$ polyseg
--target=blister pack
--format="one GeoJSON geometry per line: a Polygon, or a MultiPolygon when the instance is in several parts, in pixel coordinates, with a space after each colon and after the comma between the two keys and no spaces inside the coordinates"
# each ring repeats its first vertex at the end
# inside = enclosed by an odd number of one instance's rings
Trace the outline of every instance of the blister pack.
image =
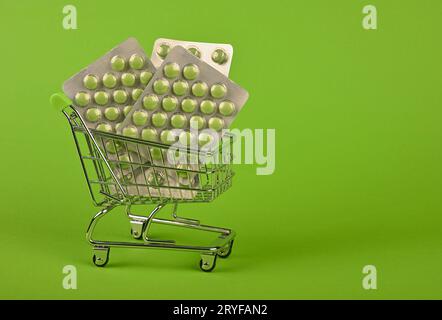
{"type": "MultiPolygon", "coordinates": [[[[73,106],[79,114],[89,129],[110,133],[114,133],[143,91],[155,72],[154,66],[146,56],[144,51],[135,38],[130,38],[111,50],[103,56],[64,82],[63,89],[66,95],[73,100],[73,106]]],[[[135,168],[135,174],[132,166],[124,165],[124,161],[144,163],[148,160],[142,160],[135,150],[131,150],[131,144],[123,146],[116,143],[111,139],[99,139],[99,146],[105,152],[110,163],[118,163],[111,168],[117,176],[125,180],[135,175],[141,168],[135,168]]]]}
{"type": "Polygon", "coordinates": [[[189,145],[193,141],[203,146],[212,140],[213,136],[203,131],[207,130],[221,134],[222,130],[228,128],[247,100],[248,92],[230,80],[220,72],[196,57],[181,46],[175,46],[166,57],[163,63],[158,69],[140,97],[117,131],[125,136],[169,144],[173,144],[178,140],[183,145],[189,145]],[[174,129],[179,129],[179,136],[173,134],[174,129]],[[198,136],[194,135],[195,130],[199,131],[198,136]]]}
{"type": "Polygon", "coordinates": [[[176,46],[180,46],[188,50],[192,54],[203,61],[207,63],[228,77],[232,60],[233,52],[233,47],[229,44],[224,44],[208,43],[176,40],[163,38],[160,38],[155,41],[151,58],[154,65],[157,69],[161,65],[171,50],[176,46]]]}
{"type": "MultiPolygon", "coordinates": [[[[163,153],[161,148],[133,142],[123,141],[114,138],[106,133],[102,133],[98,135],[96,130],[92,130],[100,148],[103,152],[105,157],[109,163],[112,171],[126,192],[130,196],[147,196],[159,198],[189,199],[195,196],[196,192],[188,189],[196,188],[200,182],[196,173],[198,169],[198,165],[178,165],[170,164],[165,157],[166,149],[163,153]]],[[[111,194],[119,192],[114,184],[109,187],[111,194]]]]}
{"type": "Polygon", "coordinates": [[[64,82],[63,89],[66,95],[74,101],[74,106],[77,111],[85,122],[88,128],[108,132],[115,133],[119,123],[121,123],[141,94],[155,72],[155,69],[152,63],[146,56],[142,48],[135,38],[129,38],[87,67],[64,82]]]}
{"type": "MultiPolygon", "coordinates": [[[[110,161],[113,171],[128,195],[133,196],[148,196],[152,198],[190,199],[196,196],[197,192],[191,189],[197,187],[198,183],[197,174],[187,171],[190,170],[195,170],[196,166],[186,165],[179,165],[172,170],[144,164],[142,165],[136,165],[132,164],[141,161],[139,154],[129,151],[121,154],[111,160],[110,161]]],[[[117,193],[118,189],[115,185],[111,185],[110,190],[111,194],[117,193]]]]}
{"type": "Polygon", "coordinates": [[[190,187],[191,182],[189,178],[185,178],[184,179],[183,174],[178,174],[178,180],[176,173],[170,170],[154,168],[145,168],[135,176],[135,184],[127,188],[128,195],[147,195],[152,198],[161,198],[184,199],[191,199],[196,196],[197,192],[193,190],[187,190],[184,188],[190,187]],[[181,181],[185,179],[187,181],[181,181]]]}

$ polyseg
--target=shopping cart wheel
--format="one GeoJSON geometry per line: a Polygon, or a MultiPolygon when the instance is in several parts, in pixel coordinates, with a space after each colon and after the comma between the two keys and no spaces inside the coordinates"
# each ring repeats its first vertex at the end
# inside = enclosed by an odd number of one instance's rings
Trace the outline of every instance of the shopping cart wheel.
{"type": "Polygon", "coordinates": [[[110,248],[97,247],[92,250],[94,250],[93,259],[92,259],[94,264],[99,267],[103,267],[107,264],[109,260],[109,256],[110,248]]]}
{"type": "Polygon", "coordinates": [[[209,272],[213,271],[216,265],[216,263],[217,255],[201,255],[200,265],[200,269],[205,272],[209,272]]]}
{"type": "Polygon", "coordinates": [[[140,221],[133,220],[129,223],[131,223],[131,234],[134,239],[141,239],[143,235],[144,223],[140,221]]]}
{"type": "Polygon", "coordinates": [[[228,244],[219,250],[218,255],[219,257],[224,259],[229,257],[232,251],[232,247],[233,247],[234,240],[231,240],[228,244]]]}
{"type": "Polygon", "coordinates": [[[138,240],[142,238],[142,233],[139,232],[132,229],[131,230],[131,234],[134,239],[138,240]]]}

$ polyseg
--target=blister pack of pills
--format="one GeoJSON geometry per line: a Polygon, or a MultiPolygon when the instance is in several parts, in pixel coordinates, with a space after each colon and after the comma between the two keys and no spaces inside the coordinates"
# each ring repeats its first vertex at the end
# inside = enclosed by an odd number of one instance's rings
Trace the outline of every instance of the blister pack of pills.
{"type": "Polygon", "coordinates": [[[66,81],[63,85],[64,92],[69,98],[73,100],[75,108],[85,122],[88,128],[108,132],[115,133],[118,126],[129,112],[135,102],[140,96],[152,77],[155,71],[153,64],[146,56],[143,50],[135,38],[129,38],[93,63],[76,74],[66,81]]]}
{"type": "Polygon", "coordinates": [[[140,98],[134,105],[117,132],[126,136],[156,142],[161,142],[165,144],[172,144],[178,141],[185,146],[194,143],[203,146],[213,140],[211,133],[221,134],[223,129],[227,129],[248,99],[248,92],[230,80],[220,72],[196,57],[187,50],[180,46],[175,46],[169,53],[145,89],[140,98]],[[181,132],[177,136],[176,131],[181,132]]]}
{"type": "MultiPolygon", "coordinates": [[[[199,169],[197,165],[192,165],[170,164],[165,158],[166,151],[163,152],[160,148],[147,146],[128,142],[122,143],[113,139],[108,139],[101,136],[98,139],[98,143],[108,161],[113,172],[129,196],[148,196],[159,198],[164,197],[168,197],[176,199],[189,199],[195,196],[196,192],[192,190],[184,190],[195,188],[198,184],[198,176],[195,172],[199,169]]],[[[116,186],[110,186],[111,193],[115,193],[118,191],[116,186]]],[[[95,130],[91,131],[94,135],[95,130]]]]}
{"type": "Polygon", "coordinates": [[[162,198],[185,199],[192,199],[197,195],[197,191],[184,189],[190,186],[191,182],[188,176],[184,177],[185,173],[178,173],[178,180],[177,175],[174,171],[164,169],[152,168],[145,168],[142,172],[138,173],[135,178],[135,184],[127,188],[128,195],[147,195],[153,198],[162,198]]]}
{"type": "MultiPolygon", "coordinates": [[[[193,199],[198,192],[190,189],[196,185],[195,184],[196,177],[194,173],[190,173],[184,170],[171,170],[155,167],[138,167],[134,169],[120,164],[118,168],[113,169],[119,181],[123,182],[123,187],[129,196],[148,196],[154,198],[193,199]]],[[[111,184],[110,189],[112,194],[117,193],[117,187],[111,184]]],[[[123,155],[123,157],[137,157],[137,155],[132,153],[131,155],[123,155]]]]}
{"type": "MultiPolygon", "coordinates": [[[[171,161],[169,156],[177,151],[154,146],[157,143],[171,145],[177,141],[182,146],[196,145],[202,147],[211,145],[215,138],[220,138],[223,129],[227,129],[245,103],[248,98],[248,93],[228,78],[233,52],[232,46],[227,44],[216,44],[182,41],[161,38],[155,41],[151,62],[135,38],[129,38],[96,61],[73,76],[63,84],[64,93],[73,101],[73,106],[96,138],[100,148],[109,162],[113,173],[122,184],[128,195],[158,198],[191,199],[198,195],[196,190],[200,189],[199,162],[171,161]],[[135,139],[141,139],[155,143],[147,145],[138,143],[134,140],[120,143],[111,137],[116,133],[135,139]],[[96,131],[104,131],[104,135],[96,135],[96,131]]],[[[110,193],[118,192],[115,186],[110,186],[110,193]]]]}
{"type": "Polygon", "coordinates": [[[223,44],[209,43],[184,41],[162,38],[160,38],[155,41],[151,57],[153,65],[157,68],[161,65],[171,50],[176,46],[180,46],[188,50],[192,54],[203,61],[207,63],[228,77],[232,60],[233,52],[233,47],[229,44],[223,44]]]}

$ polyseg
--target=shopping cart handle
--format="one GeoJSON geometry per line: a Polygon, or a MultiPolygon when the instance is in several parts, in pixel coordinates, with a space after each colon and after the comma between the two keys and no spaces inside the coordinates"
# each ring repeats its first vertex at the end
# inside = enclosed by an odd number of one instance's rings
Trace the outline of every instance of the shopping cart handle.
{"type": "Polygon", "coordinates": [[[72,104],[72,101],[63,93],[56,93],[52,95],[51,94],[50,101],[51,105],[58,111],[61,111],[68,106],[72,104]]]}

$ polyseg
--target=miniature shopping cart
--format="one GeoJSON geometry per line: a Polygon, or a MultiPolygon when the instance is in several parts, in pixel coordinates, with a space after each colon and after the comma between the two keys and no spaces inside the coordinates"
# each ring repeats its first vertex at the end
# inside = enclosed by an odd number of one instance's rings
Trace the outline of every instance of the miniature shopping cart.
{"type": "MultiPolygon", "coordinates": [[[[185,167],[170,163],[164,158],[171,146],[88,129],[80,116],[72,106],[70,100],[62,94],[56,94],[51,97],[51,103],[64,114],[69,122],[89,190],[94,204],[102,208],[92,219],[87,230],[86,236],[93,249],[93,261],[96,266],[102,267],[106,265],[109,259],[110,248],[133,248],[179,250],[201,253],[200,268],[208,273],[215,268],[217,257],[226,258],[231,254],[235,233],[229,229],[204,225],[197,220],[179,217],[176,212],[179,203],[211,202],[231,186],[233,174],[231,166],[231,153],[215,151],[205,152],[186,148],[180,152],[199,159],[207,159],[202,163],[185,167]],[[93,233],[97,223],[117,206],[125,206],[130,223],[132,236],[135,240],[126,242],[101,240],[94,239],[93,233]],[[181,245],[172,240],[151,239],[149,231],[152,224],[160,224],[212,232],[219,234],[215,241],[208,246],[192,245],[181,245]],[[148,205],[153,203],[154,209],[146,216],[134,214],[130,209],[136,205],[148,205]],[[157,213],[169,204],[173,205],[172,219],[156,218],[157,213]],[[123,157],[118,155],[125,153],[142,156],[123,157]]],[[[224,147],[226,143],[231,147],[233,140],[232,135],[223,141],[224,150],[232,150],[224,147]]]]}

